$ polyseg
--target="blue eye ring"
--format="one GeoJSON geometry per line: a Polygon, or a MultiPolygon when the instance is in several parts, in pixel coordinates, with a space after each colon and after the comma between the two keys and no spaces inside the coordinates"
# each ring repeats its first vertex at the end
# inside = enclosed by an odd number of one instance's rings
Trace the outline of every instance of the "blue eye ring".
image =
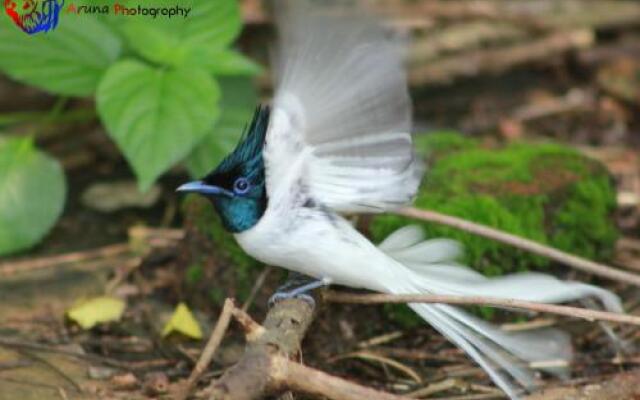
{"type": "Polygon", "coordinates": [[[242,195],[248,193],[251,188],[251,185],[248,179],[243,177],[239,177],[234,181],[233,188],[234,193],[238,195],[242,195]]]}

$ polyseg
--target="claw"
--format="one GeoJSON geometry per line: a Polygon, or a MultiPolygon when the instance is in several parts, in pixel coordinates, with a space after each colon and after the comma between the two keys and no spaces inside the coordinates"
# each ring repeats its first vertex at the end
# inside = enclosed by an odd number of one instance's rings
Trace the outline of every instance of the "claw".
{"type": "Polygon", "coordinates": [[[275,306],[279,302],[284,300],[293,299],[299,299],[304,301],[309,304],[309,306],[314,310],[316,303],[312,296],[308,295],[309,294],[301,293],[292,295],[291,292],[276,292],[269,298],[268,303],[268,307],[271,308],[275,306]]]}
{"type": "Polygon", "coordinates": [[[292,280],[290,279],[275,292],[270,298],[268,302],[269,309],[271,308],[279,301],[290,299],[300,299],[308,303],[312,308],[315,308],[316,303],[312,296],[306,293],[318,288],[326,286],[330,283],[328,279],[317,280],[313,280],[305,284],[296,287],[296,284],[299,284],[301,280],[299,275],[294,275],[292,280]]]}

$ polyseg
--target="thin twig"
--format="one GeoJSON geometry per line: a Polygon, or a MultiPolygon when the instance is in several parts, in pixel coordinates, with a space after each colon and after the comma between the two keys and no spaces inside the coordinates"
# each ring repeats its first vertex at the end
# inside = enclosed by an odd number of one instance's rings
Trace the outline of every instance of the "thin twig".
{"type": "Polygon", "coordinates": [[[65,391],[62,387],[58,387],[58,393],[63,400],[69,400],[69,398],[65,391]]]}
{"type": "Polygon", "coordinates": [[[249,308],[253,302],[257,294],[263,286],[266,279],[271,272],[272,272],[273,268],[272,266],[266,266],[256,280],[253,286],[249,295],[244,303],[241,308],[245,313],[249,308]]]}
{"type": "Polygon", "coordinates": [[[52,346],[33,342],[27,342],[6,338],[0,337],[0,347],[4,347],[8,349],[26,349],[57,354],[81,360],[84,360],[127,371],[142,371],[152,367],[165,366],[174,362],[173,361],[164,359],[156,360],[126,361],[120,361],[95,354],[86,353],[52,346]]]}
{"type": "Polygon", "coordinates": [[[20,353],[33,360],[40,363],[60,377],[64,380],[68,382],[78,393],[83,393],[82,389],[76,381],[64,371],[45,358],[35,354],[28,350],[22,349],[18,349],[20,353]]]}
{"type": "Polygon", "coordinates": [[[191,373],[184,387],[177,397],[178,400],[185,400],[189,395],[192,389],[202,374],[210,363],[228,328],[232,313],[235,308],[234,301],[228,297],[225,301],[222,311],[208,342],[199,359],[191,373]]]}
{"type": "Polygon", "coordinates": [[[7,377],[0,377],[0,382],[6,382],[16,384],[36,387],[57,390],[59,387],[54,385],[45,383],[37,382],[32,379],[19,379],[7,377]]]}
{"type": "Polygon", "coordinates": [[[445,378],[447,379],[437,382],[431,383],[426,386],[419,389],[411,392],[406,395],[412,398],[420,398],[430,396],[442,392],[460,387],[464,385],[464,383],[457,379],[453,378],[445,378]]]}
{"type": "Polygon", "coordinates": [[[393,359],[372,351],[363,350],[344,354],[331,358],[327,361],[331,363],[338,361],[355,358],[358,359],[377,362],[381,364],[386,365],[399,371],[411,379],[416,383],[422,383],[422,379],[418,373],[411,368],[400,362],[393,359]]]}
{"type": "Polygon", "coordinates": [[[95,259],[100,258],[114,257],[126,253],[130,251],[130,247],[126,242],[120,244],[110,245],[95,249],[50,256],[44,256],[39,258],[14,261],[0,263],[0,276],[8,276],[16,273],[30,271],[52,267],[64,264],[78,263],[95,259]]]}
{"type": "Polygon", "coordinates": [[[112,294],[130,275],[142,265],[142,257],[134,257],[124,262],[122,266],[116,272],[115,276],[106,284],[105,289],[105,294],[112,294]]]}
{"type": "Polygon", "coordinates": [[[325,301],[340,303],[365,304],[394,303],[436,303],[462,305],[480,305],[504,308],[513,308],[531,311],[549,313],[584,319],[590,321],[603,321],[627,324],[640,325],[640,317],[626,314],[621,314],[575,307],[566,306],[511,299],[477,296],[436,295],[424,294],[413,295],[371,294],[363,294],[345,293],[333,291],[327,291],[322,294],[325,301]]]}
{"type": "Polygon", "coordinates": [[[241,325],[244,330],[246,339],[249,342],[253,342],[263,335],[265,331],[264,327],[251,318],[252,317],[241,308],[234,307],[231,312],[235,320],[241,325]]]}
{"type": "Polygon", "coordinates": [[[486,226],[455,217],[428,210],[424,210],[408,207],[399,210],[395,213],[408,217],[445,225],[507,244],[538,255],[545,257],[572,267],[576,269],[613,280],[634,285],[640,287],[640,275],[629,273],[604,264],[595,262],[561,251],[528,239],[520,237],[486,226]]]}
{"type": "Polygon", "coordinates": [[[409,398],[379,391],[359,385],[338,377],[332,376],[326,373],[297,363],[280,356],[274,356],[272,360],[272,364],[275,371],[274,375],[278,377],[287,388],[321,396],[331,399],[350,400],[359,400],[363,399],[376,400],[406,400],[409,398]]]}

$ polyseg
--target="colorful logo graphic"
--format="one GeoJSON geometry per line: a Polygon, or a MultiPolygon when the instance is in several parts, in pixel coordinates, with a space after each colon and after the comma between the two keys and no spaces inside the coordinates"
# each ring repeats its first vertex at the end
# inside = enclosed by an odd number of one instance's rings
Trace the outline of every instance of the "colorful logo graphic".
{"type": "Polygon", "coordinates": [[[4,0],[5,12],[9,15],[16,25],[29,34],[34,34],[40,32],[46,32],[53,29],[57,26],[60,12],[65,0],[4,0]]]}

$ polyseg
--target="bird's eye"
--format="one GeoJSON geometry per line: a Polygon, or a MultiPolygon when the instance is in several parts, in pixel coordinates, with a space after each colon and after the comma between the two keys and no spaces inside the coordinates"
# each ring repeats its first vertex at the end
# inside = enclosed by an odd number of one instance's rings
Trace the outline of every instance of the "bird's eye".
{"type": "Polygon", "coordinates": [[[240,195],[245,194],[249,191],[250,187],[250,183],[249,183],[248,179],[244,178],[245,177],[241,177],[236,179],[233,185],[233,189],[235,193],[240,195]]]}

